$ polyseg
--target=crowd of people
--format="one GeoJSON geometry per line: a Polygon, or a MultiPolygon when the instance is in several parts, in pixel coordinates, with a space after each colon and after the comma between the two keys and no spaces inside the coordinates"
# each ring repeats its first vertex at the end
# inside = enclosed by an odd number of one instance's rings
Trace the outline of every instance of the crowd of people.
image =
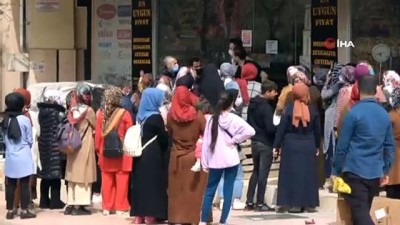
{"type": "Polygon", "coordinates": [[[276,211],[282,213],[316,212],[319,205],[319,190],[331,177],[341,176],[354,191],[345,197],[351,208],[354,224],[370,225],[369,209],[380,185],[386,185],[387,197],[400,198],[399,166],[394,159],[395,147],[400,145],[399,133],[400,77],[395,71],[385,71],[381,85],[371,66],[366,61],[355,64],[335,64],[333,68],[311,78],[310,73],[302,66],[292,66],[287,69],[288,84],[278,93],[278,87],[254,60],[248,57],[239,39],[232,39],[228,49],[233,61],[221,64],[219,68],[214,64],[201,65],[201,59],[193,58],[187,67],[180,66],[177,59],[171,56],[164,58],[165,68],[157,81],[150,74],[142,73],[136,90],[132,94],[128,85],[110,86],[105,89],[101,106],[97,113],[92,106],[92,92],[89,86],[81,83],[63,99],[61,91],[45,90],[38,106],[38,131],[33,125],[29,112],[31,97],[29,91],[20,87],[6,96],[1,130],[6,146],[5,169],[6,183],[7,219],[14,219],[19,212],[21,219],[36,218],[31,208],[36,195],[36,177],[41,178],[39,207],[43,209],[63,209],[65,215],[92,215],[88,205],[101,202],[103,215],[117,214],[134,217],[134,224],[155,224],[167,221],[171,224],[206,224],[213,220],[212,211],[214,197],[217,191],[221,210],[220,224],[227,224],[230,210],[276,211]],[[279,156],[281,160],[278,183],[277,208],[273,210],[265,201],[266,187],[271,165],[279,156]],[[123,153],[126,132],[135,124],[140,125],[140,135],[144,148],[137,158],[123,153]],[[253,167],[245,202],[241,202],[243,187],[243,170],[241,162],[245,157],[240,145],[250,139],[253,167]],[[65,180],[67,195],[66,203],[61,200],[62,180],[65,180]],[[32,154],[36,145],[39,155],[32,154]]]}

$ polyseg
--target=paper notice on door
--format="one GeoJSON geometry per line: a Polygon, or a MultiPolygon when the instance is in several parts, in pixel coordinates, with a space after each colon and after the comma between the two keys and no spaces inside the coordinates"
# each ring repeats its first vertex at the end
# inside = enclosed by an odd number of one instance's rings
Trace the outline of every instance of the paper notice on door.
{"type": "Polygon", "coordinates": [[[380,220],[386,217],[387,216],[385,208],[380,209],[375,211],[375,216],[377,220],[380,220]]]}

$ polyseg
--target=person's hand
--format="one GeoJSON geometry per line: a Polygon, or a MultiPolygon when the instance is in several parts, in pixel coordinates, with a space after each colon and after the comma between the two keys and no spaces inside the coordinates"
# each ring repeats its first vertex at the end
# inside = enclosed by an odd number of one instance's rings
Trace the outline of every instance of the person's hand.
{"type": "Polygon", "coordinates": [[[380,185],[381,187],[387,185],[389,182],[389,176],[386,175],[380,178],[380,185]]]}
{"type": "Polygon", "coordinates": [[[205,167],[202,168],[205,173],[208,173],[209,171],[209,169],[207,168],[203,168],[205,167]]]}
{"type": "Polygon", "coordinates": [[[332,185],[334,183],[337,178],[337,176],[331,175],[330,180],[331,178],[332,185]]]}
{"type": "Polygon", "coordinates": [[[316,150],[316,156],[319,156],[320,152],[319,154],[320,150],[318,147],[316,150]]]}

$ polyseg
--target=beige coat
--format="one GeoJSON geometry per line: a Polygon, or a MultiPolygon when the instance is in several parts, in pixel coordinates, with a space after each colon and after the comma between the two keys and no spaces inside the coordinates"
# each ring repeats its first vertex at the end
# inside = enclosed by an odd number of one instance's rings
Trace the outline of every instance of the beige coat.
{"type": "Polygon", "coordinates": [[[72,154],[67,154],[67,161],[65,179],[70,182],[84,184],[90,184],[96,181],[96,167],[95,152],[94,137],[93,132],[95,129],[96,121],[96,117],[95,113],[93,109],[89,107],[87,114],[85,119],[77,125],[82,138],[82,145],[81,149],[77,151],[72,154]],[[84,134],[86,129],[87,129],[85,136],[84,134]]]}

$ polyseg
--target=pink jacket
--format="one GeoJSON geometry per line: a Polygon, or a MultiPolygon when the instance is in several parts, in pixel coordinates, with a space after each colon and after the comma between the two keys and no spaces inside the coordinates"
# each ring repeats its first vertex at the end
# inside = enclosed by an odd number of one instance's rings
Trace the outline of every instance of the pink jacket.
{"type": "MultiPolygon", "coordinates": [[[[196,159],[200,159],[202,154],[203,139],[203,135],[202,137],[201,135],[196,144],[195,155],[196,159]]],[[[204,116],[207,122],[212,115],[211,114],[208,114],[204,115],[204,116]]]]}

